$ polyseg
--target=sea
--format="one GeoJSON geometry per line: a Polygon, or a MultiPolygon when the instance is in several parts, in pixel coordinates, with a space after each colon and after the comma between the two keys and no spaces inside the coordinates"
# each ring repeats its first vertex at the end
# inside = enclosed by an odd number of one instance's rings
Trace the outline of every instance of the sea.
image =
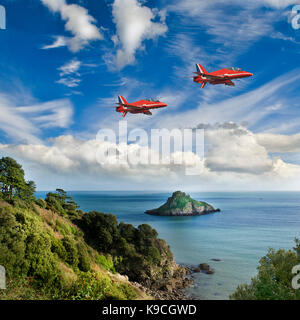
{"type": "MultiPolygon", "coordinates": [[[[160,238],[165,239],[170,246],[176,262],[180,264],[196,266],[202,263],[208,263],[216,272],[212,275],[193,273],[194,284],[186,290],[196,298],[202,300],[211,300],[228,299],[239,284],[250,282],[251,278],[257,274],[257,268],[260,258],[267,254],[269,248],[280,249],[291,249],[294,245],[294,237],[300,237],[300,192],[211,192],[189,193],[194,199],[205,201],[222,211],[207,215],[186,217],[165,217],[153,216],[145,214],[145,210],[156,208],[163,204],[172,193],[159,192],[89,191],[68,192],[78,204],[82,210],[87,212],[95,210],[116,215],[118,220],[135,225],[147,223],[157,230],[160,238]],[[216,262],[212,259],[221,259],[216,262]]],[[[36,193],[36,197],[45,198],[46,191],[36,193]]]]}

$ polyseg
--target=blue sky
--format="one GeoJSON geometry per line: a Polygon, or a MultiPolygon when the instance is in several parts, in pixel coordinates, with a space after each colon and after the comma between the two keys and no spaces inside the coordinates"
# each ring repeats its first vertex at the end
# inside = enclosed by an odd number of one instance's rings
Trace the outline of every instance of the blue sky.
{"type": "Polygon", "coordinates": [[[7,29],[0,32],[0,155],[11,155],[18,159],[28,171],[28,178],[36,179],[39,190],[55,188],[57,184],[68,189],[100,189],[139,188],[148,180],[147,189],[156,188],[171,175],[170,183],[163,183],[163,188],[172,189],[176,187],[190,189],[199,188],[199,178],[184,179],[174,168],[150,168],[148,172],[142,168],[100,168],[92,153],[94,141],[99,128],[117,128],[120,115],[110,108],[117,100],[117,95],[122,94],[130,101],[151,97],[160,99],[168,104],[168,108],[154,112],[153,116],[131,115],[127,117],[129,128],[139,127],[148,130],[155,128],[206,128],[207,156],[204,173],[200,179],[211,189],[224,189],[230,183],[233,189],[300,189],[297,180],[300,169],[299,63],[300,45],[300,31],[292,27],[292,8],[297,1],[266,0],[240,1],[165,0],[149,1],[127,0],[0,0],[0,4],[6,8],[7,29]],[[195,69],[195,63],[201,63],[209,72],[224,67],[238,66],[254,74],[252,78],[236,81],[236,87],[207,86],[202,90],[189,77],[195,69]]]}

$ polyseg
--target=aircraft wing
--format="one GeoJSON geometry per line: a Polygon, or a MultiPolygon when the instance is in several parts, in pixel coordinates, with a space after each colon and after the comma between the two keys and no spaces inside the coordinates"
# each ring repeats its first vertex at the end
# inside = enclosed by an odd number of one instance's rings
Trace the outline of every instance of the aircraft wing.
{"type": "Polygon", "coordinates": [[[210,80],[223,80],[227,78],[226,76],[219,76],[206,74],[198,72],[193,72],[203,77],[204,78],[206,78],[210,80]]]}
{"type": "Polygon", "coordinates": [[[133,109],[138,109],[139,110],[143,108],[142,106],[137,106],[125,104],[121,104],[123,107],[133,109]]]}
{"type": "Polygon", "coordinates": [[[136,106],[124,104],[123,106],[126,108],[138,110],[145,110],[153,108],[158,108],[161,107],[156,104],[144,104],[140,106],[136,106]]]}
{"type": "Polygon", "coordinates": [[[157,108],[158,108],[162,107],[156,104],[148,104],[146,105],[141,106],[146,109],[157,108]]]}

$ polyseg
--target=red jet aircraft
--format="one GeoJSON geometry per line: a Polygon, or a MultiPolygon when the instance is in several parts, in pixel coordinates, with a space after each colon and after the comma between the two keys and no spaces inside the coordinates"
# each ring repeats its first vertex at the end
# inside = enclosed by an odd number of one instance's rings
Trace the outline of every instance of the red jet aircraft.
{"type": "Polygon", "coordinates": [[[238,68],[228,68],[230,69],[225,68],[209,73],[199,64],[196,64],[197,72],[193,72],[198,75],[193,77],[193,81],[197,83],[201,83],[201,88],[205,87],[206,83],[209,83],[214,85],[219,84],[224,84],[228,86],[235,86],[234,82],[230,81],[233,79],[238,79],[252,76],[253,74],[249,72],[243,71],[242,69],[238,68]]]}
{"type": "Polygon", "coordinates": [[[134,114],[142,113],[148,115],[152,115],[152,113],[148,110],[152,109],[155,109],[165,107],[168,105],[159,101],[151,99],[147,100],[142,100],[131,103],[128,103],[123,96],[118,96],[118,98],[119,102],[116,104],[120,105],[116,107],[116,111],[121,113],[124,118],[128,112],[134,114]]]}

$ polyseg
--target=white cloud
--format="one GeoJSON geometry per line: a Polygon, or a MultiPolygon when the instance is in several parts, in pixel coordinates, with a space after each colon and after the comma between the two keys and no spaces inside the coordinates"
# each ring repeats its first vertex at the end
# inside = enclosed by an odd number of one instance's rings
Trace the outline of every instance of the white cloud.
{"type": "Polygon", "coordinates": [[[210,147],[206,157],[206,166],[213,171],[246,173],[250,173],[258,175],[263,173],[272,171],[274,165],[273,160],[269,158],[268,154],[265,148],[259,145],[253,133],[241,127],[242,128],[219,128],[206,131],[206,137],[210,147]]]}
{"type": "MultiPolygon", "coordinates": [[[[182,153],[178,151],[171,153],[170,159],[175,159],[184,156],[184,163],[176,165],[172,162],[164,165],[162,160],[157,164],[135,164],[131,162],[115,163],[111,161],[104,163],[99,162],[99,153],[108,148],[117,150],[117,154],[124,154],[133,155],[142,152],[156,153],[147,147],[134,143],[128,145],[124,143],[117,144],[94,139],[86,140],[77,139],[71,135],[58,137],[50,140],[50,145],[38,144],[0,145],[0,153],[15,157],[33,168],[42,172],[50,171],[50,175],[56,175],[71,184],[73,189],[85,189],[89,187],[82,184],[81,176],[98,189],[109,182],[117,189],[121,184],[128,187],[133,184],[135,187],[140,185],[147,189],[174,186],[189,188],[197,188],[201,182],[209,189],[217,186],[221,188],[246,190],[260,189],[277,189],[286,188],[299,189],[300,165],[288,163],[279,158],[272,158],[269,154],[270,149],[267,145],[271,145],[278,140],[278,135],[268,135],[268,143],[262,139],[261,134],[255,134],[244,127],[231,122],[214,126],[206,125],[205,142],[209,147],[206,152],[204,163],[198,156],[191,152],[182,153]],[[196,163],[204,166],[204,170],[199,176],[185,176],[185,169],[196,163]]],[[[297,137],[289,136],[282,137],[289,142],[289,149],[297,150],[299,138],[299,133],[297,137]]],[[[275,150],[282,150],[282,144],[275,150]]]]}
{"type": "Polygon", "coordinates": [[[297,0],[263,0],[263,2],[265,5],[279,9],[281,8],[285,8],[291,5],[295,4],[299,4],[299,1],[297,0]]]}
{"type": "MultiPolygon", "coordinates": [[[[200,102],[196,108],[174,114],[166,114],[163,119],[155,119],[155,126],[171,128],[182,127],[183,124],[188,127],[194,127],[201,122],[211,123],[229,121],[239,122],[244,121],[248,122],[251,127],[255,127],[265,131],[265,127],[278,128],[282,123],[282,118],[269,116],[275,113],[283,117],[288,113],[291,118],[299,125],[300,121],[300,117],[296,109],[290,107],[287,98],[284,94],[289,85],[293,83],[295,85],[293,89],[296,92],[300,76],[299,69],[294,70],[272,80],[258,88],[219,102],[200,102]]],[[[293,99],[292,93],[290,98],[293,99]]]]}
{"type": "Polygon", "coordinates": [[[72,59],[72,60],[65,64],[59,68],[58,69],[60,72],[60,76],[68,75],[71,74],[75,73],[75,74],[79,75],[78,71],[81,65],[82,65],[81,61],[80,61],[76,59],[72,59]]]}
{"type": "Polygon", "coordinates": [[[66,77],[68,78],[61,78],[60,80],[56,81],[56,82],[64,85],[70,88],[73,88],[78,87],[81,81],[80,79],[71,77],[66,77]]]}
{"type": "Polygon", "coordinates": [[[276,134],[268,133],[261,133],[256,135],[259,144],[265,147],[268,152],[300,152],[300,133],[295,134],[291,135],[276,134]]]}
{"type": "Polygon", "coordinates": [[[89,16],[88,10],[81,6],[74,4],[67,4],[65,0],[41,0],[43,4],[49,8],[52,12],[56,13],[60,13],[62,19],[66,22],[65,27],[66,31],[69,31],[74,37],[64,37],[60,36],[56,38],[55,42],[53,44],[44,46],[43,49],[56,48],[60,46],[67,46],[72,52],[76,52],[88,45],[90,41],[98,40],[102,40],[103,36],[95,24],[96,20],[90,14],[89,16]]]}
{"type": "Polygon", "coordinates": [[[46,128],[66,128],[72,123],[73,107],[70,101],[66,99],[55,100],[43,103],[38,103],[32,98],[30,98],[31,104],[24,106],[22,106],[26,97],[22,96],[5,94],[0,92],[0,111],[1,115],[0,120],[0,130],[5,133],[7,137],[17,142],[24,141],[28,143],[40,143],[40,139],[38,137],[41,133],[41,129],[46,128]]]}
{"type": "Polygon", "coordinates": [[[164,35],[167,31],[167,27],[164,22],[165,18],[164,14],[160,14],[158,10],[153,10],[141,4],[138,0],[115,0],[113,4],[113,17],[115,24],[116,22],[117,34],[112,39],[116,45],[120,47],[117,51],[116,58],[116,63],[118,68],[122,68],[127,65],[135,63],[135,55],[137,50],[143,49],[142,41],[149,39],[154,39],[159,36],[164,35]],[[160,18],[160,22],[152,22],[158,15],[160,18]]]}
{"type": "Polygon", "coordinates": [[[188,1],[180,0],[168,7],[168,10],[172,11],[181,15],[181,18],[193,25],[205,26],[206,33],[211,37],[210,41],[222,44],[223,47],[213,54],[222,56],[227,55],[237,55],[243,50],[248,49],[251,44],[263,36],[270,34],[273,29],[273,23],[280,18],[280,14],[274,10],[266,11],[257,10],[263,6],[262,1],[250,1],[230,0],[225,2],[221,0],[204,1],[192,0],[188,1]]]}
{"type": "Polygon", "coordinates": [[[67,46],[67,43],[69,39],[67,37],[61,36],[57,36],[53,38],[55,38],[55,40],[52,44],[48,45],[46,45],[42,46],[42,49],[51,49],[60,47],[67,46]]]}

